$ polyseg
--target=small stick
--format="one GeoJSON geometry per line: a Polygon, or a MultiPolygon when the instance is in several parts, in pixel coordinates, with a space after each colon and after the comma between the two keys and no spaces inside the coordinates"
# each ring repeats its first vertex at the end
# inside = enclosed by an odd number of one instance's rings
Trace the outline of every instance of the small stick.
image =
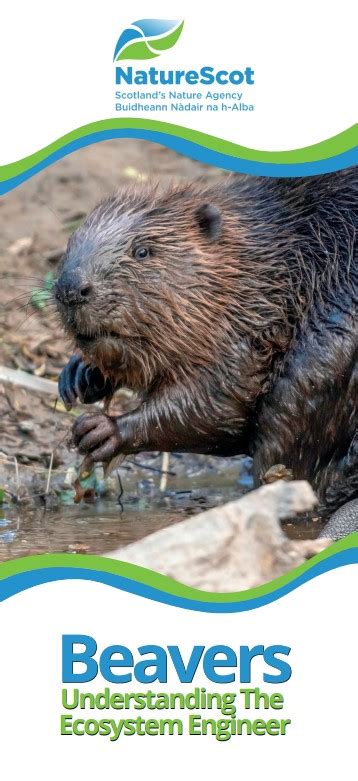
{"type": "Polygon", "coordinates": [[[6,454],[2,452],[0,452],[0,458],[6,460],[4,461],[13,465],[15,469],[16,489],[16,501],[19,502],[20,498],[20,482],[18,462],[16,456],[9,456],[6,454]]]}
{"type": "Polygon", "coordinates": [[[120,491],[117,498],[117,503],[120,507],[121,514],[123,512],[123,508],[122,499],[124,491],[122,482],[120,474],[118,470],[117,471],[117,477],[119,485],[120,491]]]}
{"type": "Polygon", "coordinates": [[[161,468],[162,470],[162,474],[159,487],[159,491],[163,493],[166,489],[168,480],[169,469],[170,463],[170,455],[167,451],[162,454],[162,464],[161,468]]]}
{"type": "Polygon", "coordinates": [[[164,472],[162,468],[161,467],[157,467],[150,465],[145,464],[136,460],[128,460],[128,458],[126,464],[133,465],[144,470],[148,470],[161,475],[166,474],[169,476],[176,476],[176,472],[172,470],[168,470],[164,472]]]}
{"type": "Polygon", "coordinates": [[[21,370],[15,370],[4,366],[0,366],[0,382],[10,385],[19,387],[37,393],[51,395],[57,397],[58,393],[57,383],[53,382],[53,381],[38,377],[21,370]]]}
{"type": "Polygon", "coordinates": [[[47,496],[49,495],[51,478],[52,474],[54,455],[54,449],[51,453],[50,462],[48,472],[47,482],[46,486],[45,495],[47,496]]]}

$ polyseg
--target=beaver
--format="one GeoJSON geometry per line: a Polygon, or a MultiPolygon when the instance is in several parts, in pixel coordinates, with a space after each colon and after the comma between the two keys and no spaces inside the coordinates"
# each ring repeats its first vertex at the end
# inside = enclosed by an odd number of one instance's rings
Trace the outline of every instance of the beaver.
{"type": "Polygon", "coordinates": [[[70,238],[53,292],[64,329],[74,343],[75,352],[59,378],[59,392],[68,409],[78,397],[84,403],[106,398],[122,385],[139,393],[138,408],[117,418],[100,413],[82,416],[74,423],[73,438],[81,453],[91,454],[94,461],[109,462],[117,453],[130,454],[143,450],[191,452],[224,456],[243,454],[252,456],[255,485],[259,485],[270,468],[282,463],[296,479],[308,479],[319,496],[321,512],[327,516],[358,497],[357,369],[357,258],[358,168],[308,178],[277,178],[229,176],[208,186],[201,182],[175,184],[164,190],[150,185],[122,189],[99,204],[70,238]]]}

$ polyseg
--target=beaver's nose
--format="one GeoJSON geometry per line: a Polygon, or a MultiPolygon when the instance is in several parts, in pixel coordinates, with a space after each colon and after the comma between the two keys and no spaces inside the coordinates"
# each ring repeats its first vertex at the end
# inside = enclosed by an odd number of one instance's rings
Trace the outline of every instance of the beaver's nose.
{"type": "Polygon", "coordinates": [[[68,306],[72,306],[86,303],[90,300],[93,290],[93,286],[90,281],[84,280],[77,275],[72,273],[68,273],[64,272],[55,283],[54,288],[54,294],[57,300],[68,306]]]}

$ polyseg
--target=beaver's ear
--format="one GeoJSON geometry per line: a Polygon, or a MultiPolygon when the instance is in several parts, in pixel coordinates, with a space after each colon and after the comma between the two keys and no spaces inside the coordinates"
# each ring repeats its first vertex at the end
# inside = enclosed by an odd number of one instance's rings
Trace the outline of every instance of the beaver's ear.
{"type": "Polygon", "coordinates": [[[207,238],[212,241],[218,239],[221,233],[222,224],[220,211],[217,207],[208,203],[199,207],[196,212],[196,218],[198,222],[201,233],[207,238]]]}

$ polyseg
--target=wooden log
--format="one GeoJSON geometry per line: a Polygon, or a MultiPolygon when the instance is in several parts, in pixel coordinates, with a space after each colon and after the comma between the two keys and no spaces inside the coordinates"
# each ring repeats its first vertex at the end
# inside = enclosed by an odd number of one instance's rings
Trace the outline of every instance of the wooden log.
{"type": "Polygon", "coordinates": [[[0,382],[15,387],[19,387],[43,395],[58,396],[58,388],[57,383],[50,380],[39,377],[21,370],[12,369],[4,366],[0,366],[0,382]]]}

